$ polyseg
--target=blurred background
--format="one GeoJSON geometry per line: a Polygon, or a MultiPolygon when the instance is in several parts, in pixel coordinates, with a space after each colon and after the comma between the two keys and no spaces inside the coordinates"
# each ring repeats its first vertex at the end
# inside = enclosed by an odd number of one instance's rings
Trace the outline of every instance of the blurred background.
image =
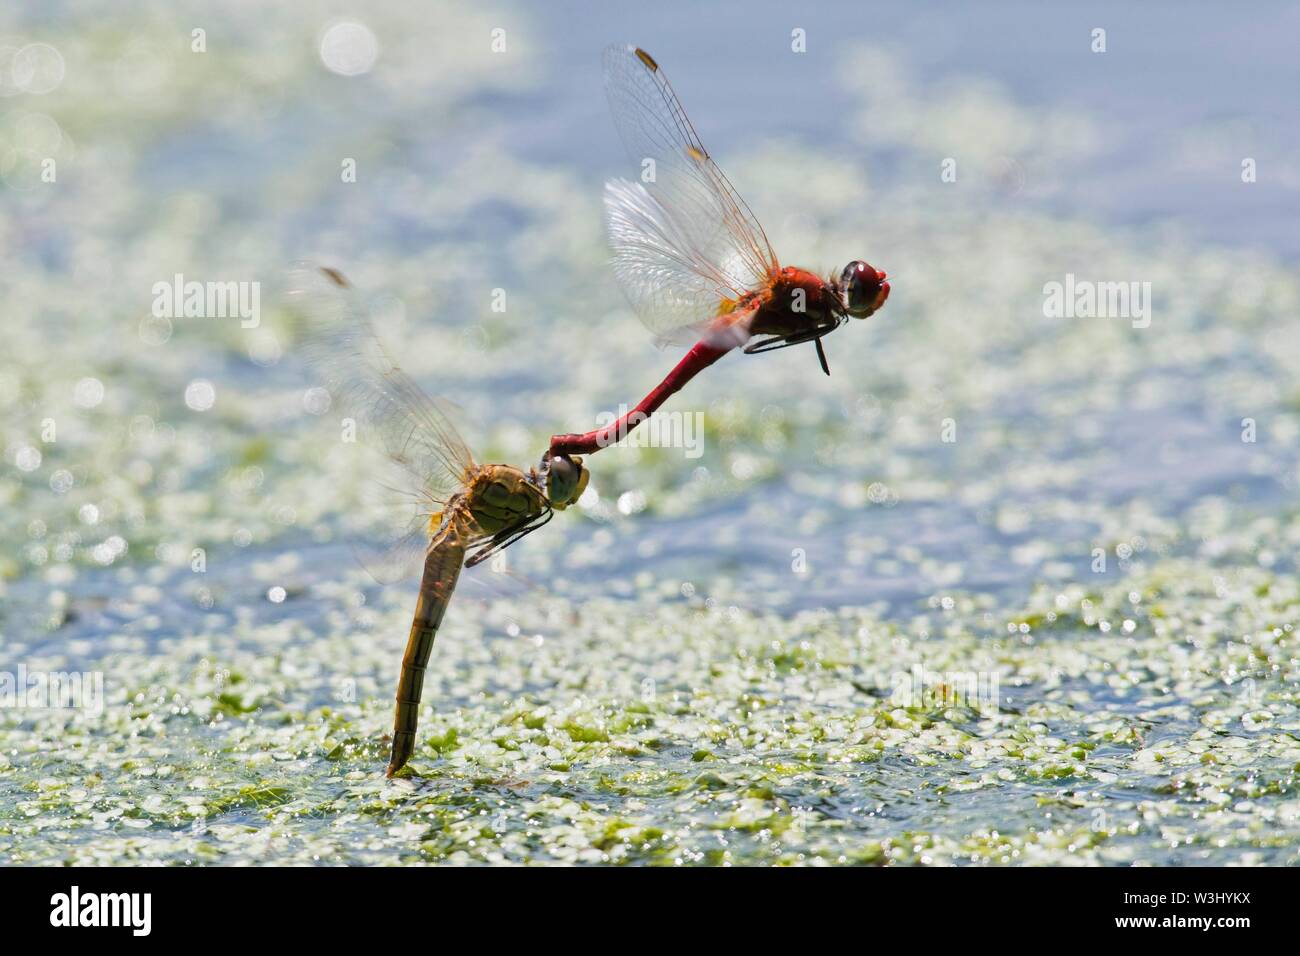
{"type": "MultiPolygon", "coordinates": [[[[509,552],[510,574],[472,576],[430,699],[472,703],[553,686],[525,656],[606,621],[619,636],[658,613],[763,622],[797,644],[808,621],[871,617],[870,636],[906,667],[909,640],[953,639],[927,652],[967,663],[982,636],[1070,607],[1091,637],[1119,641],[1129,594],[1201,581],[1205,595],[1293,592],[1300,474],[1300,130],[1294,43],[1300,11],[1282,4],[1254,6],[1248,17],[1164,5],[13,3],[0,12],[0,623],[5,657],[51,667],[100,667],[113,693],[165,722],[167,709],[222,697],[204,681],[235,668],[300,716],[356,687],[348,714],[376,738],[384,723],[413,591],[377,589],[350,559],[350,544],[381,533],[365,506],[365,471],[303,395],[308,381],[279,310],[284,270],[296,258],[334,265],[352,278],[382,334],[427,390],[463,408],[463,433],[481,460],[531,466],[551,436],[633,404],[679,359],[656,348],[615,287],[601,226],[603,180],[633,173],[606,110],[599,54],[611,42],[635,42],[657,57],[708,147],[761,220],[783,263],[836,271],[855,257],[894,275],[892,298],[876,316],[827,340],[832,376],[821,375],[811,345],[762,356],[731,355],[687,387],[665,410],[703,416],[698,457],[680,448],[610,448],[590,460],[593,484],[580,506],[509,552]],[[1044,284],[1079,280],[1151,283],[1151,322],[1044,316],[1044,284]],[[260,320],[157,316],[156,283],[185,280],[260,283],[260,320]],[[522,667],[518,683],[495,689],[476,667],[522,667]]],[[[634,698],[644,676],[617,655],[637,645],[593,641],[546,666],[624,670],[634,698]]],[[[1236,604],[1236,630],[1290,626],[1294,608],[1236,604]]],[[[162,743],[158,758],[203,762],[199,738],[162,743]]],[[[1204,623],[1217,617],[1198,604],[1162,615],[1204,623]]],[[[670,679],[708,679],[707,653],[670,679]]],[[[22,747],[49,749],[21,720],[22,747]]],[[[1104,710],[1101,697],[1079,701],[1083,715],[1104,710]]]]}

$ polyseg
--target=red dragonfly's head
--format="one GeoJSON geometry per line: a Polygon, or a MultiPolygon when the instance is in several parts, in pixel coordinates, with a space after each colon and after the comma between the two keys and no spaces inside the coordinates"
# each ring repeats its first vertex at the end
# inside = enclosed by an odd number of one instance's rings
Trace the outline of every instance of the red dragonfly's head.
{"type": "Polygon", "coordinates": [[[867,318],[882,307],[890,291],[886,273],[875,269],[865,261],[855,260],[844,268],[838,280],[832,279],[831,284],[838,296],[845,312],[856,318],[867,318]]]}

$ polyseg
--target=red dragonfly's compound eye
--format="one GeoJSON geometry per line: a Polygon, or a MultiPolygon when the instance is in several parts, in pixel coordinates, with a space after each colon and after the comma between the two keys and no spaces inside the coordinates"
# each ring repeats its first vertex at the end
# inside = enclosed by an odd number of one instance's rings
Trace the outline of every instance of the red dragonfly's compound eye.
{"type": "Polygon", "coordinates": [[[840,276],[840,290],[845,309],[853,316],[864,318],[870,315],[883,304],[889,293],[889,288],[885,273],[877,270],[863,260],[856,260],[845,267],[840,276]]]}

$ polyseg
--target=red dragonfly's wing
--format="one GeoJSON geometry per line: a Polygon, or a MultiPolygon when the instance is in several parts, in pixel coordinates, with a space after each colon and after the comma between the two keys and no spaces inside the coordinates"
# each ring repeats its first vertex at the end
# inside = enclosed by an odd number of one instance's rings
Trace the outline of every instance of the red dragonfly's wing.
{"type": "Polygon", "coordinates": [[[467,472],[475,467],[472,455],[451,421],[452,405],[425,394],[413,380],[394,363],[378,339],[366,310],[345,278],[336,271],[299,262],[289,275],[286,306],[297,348],[331,397],[331,412],[354,421],[357,448],[374,451],[358,462],[358,467],[376,470],[374,502],[383,513],[380,518],[392,529],[380,549],[358,549],[361,563],[381,584],[403,579],[419,567],[431,539],[430,521],[462,486],[467,472]]]}
{"type": "Polygon", "coordinates": [[[763,286],[780,266],[761,226],[699,140],[671,86],[649,54],[631,45],[610,46],[604,54],[605,83],[613,117],[631,157],[643,168],[640,182],[616,180],[607,184],[605,194],[607,229],[614,256],[614,270],[632,304],[651,331],[664,340],[679,340],[693,335],[717,316],[725,303],[763,286]]]}

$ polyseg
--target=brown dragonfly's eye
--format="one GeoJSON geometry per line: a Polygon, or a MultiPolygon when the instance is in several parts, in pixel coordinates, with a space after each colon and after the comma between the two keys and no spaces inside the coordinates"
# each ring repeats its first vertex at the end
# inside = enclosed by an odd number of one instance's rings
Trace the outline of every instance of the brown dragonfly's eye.
{"type": "Polygon", "coordinates": [[[839,289],[844,310],[854,317],[865,318],[871,315],[883,305],[889,294],[889,286],[884,272],[877,270],[863,260],[857,260],[848,264],[840,274],[839,289]]]}
{"type": "Polygon", "coordinates": [[[562,455],[551,457],[547,473],[547,496],[555,510],[562,510],[576,502],[585,490],[589,477],[589,473],[582,463],[582,457],[562,455]]]}

